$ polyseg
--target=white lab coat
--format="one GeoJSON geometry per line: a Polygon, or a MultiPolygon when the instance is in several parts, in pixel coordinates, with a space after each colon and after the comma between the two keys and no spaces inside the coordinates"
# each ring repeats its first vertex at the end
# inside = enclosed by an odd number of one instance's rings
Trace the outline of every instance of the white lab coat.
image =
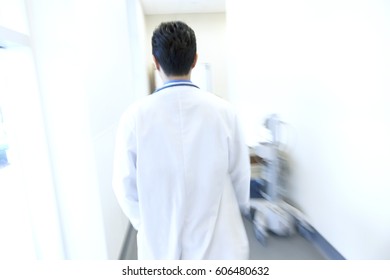
{"type": "Polygon", "coordinates": [[[248,241],[241,214],[249,210],[250,169],[248,152],[237,117],[227,102],[212,94],[198,89],[188,82],[177,82],[168,84],[159,91],[145,98],[127,110],[121,118],[117,133],[113,180],[113,188],[121,207],[137,232],[138,259],[247,259],[249,255],[248,241]]]}

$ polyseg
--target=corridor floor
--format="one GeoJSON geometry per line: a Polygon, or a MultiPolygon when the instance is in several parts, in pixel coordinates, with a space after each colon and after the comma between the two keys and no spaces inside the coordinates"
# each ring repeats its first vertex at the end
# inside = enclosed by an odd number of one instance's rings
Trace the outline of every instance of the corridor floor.
{"type": "MultiPolygon", "coordinates": [[[[314,245],[297,233],[288,237],[281,237],[270,234],[267,239],[267,243],[264,247],[256,238],[253,229],[252,223],[248,220],[244,218],[244,223],[246,228],[250,246],[250,259],[253,260],[323,260],[327,259],[314,245]]],[[[123,259],[128,260],[132,260],[136,259],[136,240],[134,234],[128,242],[127,250],[123,255],[123,259]]]]}

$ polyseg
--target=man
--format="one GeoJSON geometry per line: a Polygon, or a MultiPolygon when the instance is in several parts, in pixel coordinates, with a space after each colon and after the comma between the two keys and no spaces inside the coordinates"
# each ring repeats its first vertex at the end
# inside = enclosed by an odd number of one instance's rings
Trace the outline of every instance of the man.
{"type": "Polygon", "coordinates": [[[152,38],[152,51],[156,68],[165,84],[153,94],[148,96],[128,109],[122,117],[118,128],[114,166],[113,185],[119,204],[137,231],[138,259],[247,259],[249,255],[248,241],[241,214],[249,211],[250,168],[248,152],[237,117],[227,102],[212,94],[201,90],[190,81],[191,71],[195,66],[197,59],[195,33],[189,26],[181,21],[161,23],[154,32],[152,38]]]}

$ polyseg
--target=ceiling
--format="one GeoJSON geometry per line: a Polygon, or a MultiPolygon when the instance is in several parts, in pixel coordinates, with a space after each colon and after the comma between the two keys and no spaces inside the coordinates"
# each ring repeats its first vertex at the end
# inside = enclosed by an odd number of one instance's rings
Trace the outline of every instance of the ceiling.
{"type": "Polygon", "coordinates": [[[159,14],[172,14],[195,13],[218,13],[225,12],[225,4],[226,0],[140,0],[141,4],[146,15],[159,14]]]}

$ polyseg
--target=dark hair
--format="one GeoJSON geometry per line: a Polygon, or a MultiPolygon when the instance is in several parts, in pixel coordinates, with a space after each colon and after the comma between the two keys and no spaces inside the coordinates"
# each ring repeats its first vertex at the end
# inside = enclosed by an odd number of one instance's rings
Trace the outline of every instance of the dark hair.
{"type": "Polygon", "coordinates": [[[156,59],[163,69],[166,75],[187,75],[190,71],[196,55],[196,39],[194,31],[186,24],[180,21],[174,21],[172,22],[163,22],[154,30],[152,38],[152,52],[156,59]]]}

